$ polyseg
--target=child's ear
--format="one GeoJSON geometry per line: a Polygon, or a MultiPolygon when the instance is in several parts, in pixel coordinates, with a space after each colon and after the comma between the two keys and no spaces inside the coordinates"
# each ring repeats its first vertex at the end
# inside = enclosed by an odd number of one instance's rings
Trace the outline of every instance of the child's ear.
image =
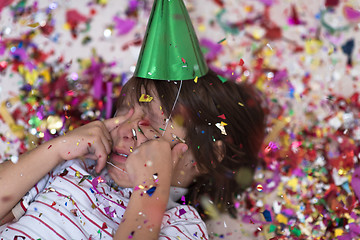
{"type": "Polygon", "coordinates": [[[226,153],[225,152],[225,145],[223,141],[221,140],[217,140],[214,142],[214,146],[216,155],[218,162],[222,162],[222,161],[224,158],[226,153]]]}

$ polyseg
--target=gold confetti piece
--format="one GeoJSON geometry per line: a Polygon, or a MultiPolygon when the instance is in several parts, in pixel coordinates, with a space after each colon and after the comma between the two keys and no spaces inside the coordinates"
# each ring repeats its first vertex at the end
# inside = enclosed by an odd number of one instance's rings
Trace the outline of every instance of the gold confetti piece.
{"type": "Polygon", "coordinates": [[[58,116],[49,116],[46,121],[47,125],[47,129],[49,130],[54,129],[58,131],[59,130],[63,127],[63,123],[61,118],[58,116]]]}
{"type": "Polygon", "coordinates": [[[244,107],[244,104],[240,103],[242,102],[237,102],[239,103],[237,104],[243,107],[244,107]]]}
{"type": "Polygon", "coordinates": [[[274,124],[271,131],[265,139],[264,142],[265,144],[269,144],[269,142],[274,141],[279,135],[281,130],[285,127],[288,122],[287,123],[286,119],[282,120],[279,120],[275,119],[273,120],[274,124]]]}
{"type": "Polygon", "coordinates": [[[14,103],[20,100],[20,98],[18,97],[13,97],[15,98],[8,99],[8,100],[1,103],[0,108],[0,114],[4,121],[10,128],[13,134],[20,139],[24,139],[25,137],[24,127],[16,124],[16,123],[12,116],[9,112],[6,105],[9,103],[12,105],[16,104],[14,103]]]}
{"type": "Polygon", "coordinates": [[[32,23],[27,25],[29,27],[35,28],[39,26],[40,25],[37,21],[36,23],[32,23]]]}
{"type": "Polygon", "coordinates": [[[196,78],[194,80],[195,83],[199,82],[198,81],[198,76],[196,76],[196,78]]]}
{"type": "Polygon", "coordinates": [[[146,102],[150,103],[153,99],[154,98],[149,95],[143,94],[142,95],[139,100],[139,102],[146,102]]]}
{"type": "Polygon", "coordinates": [[[205,209],[205,213],[211,217],[213,219],[218,219],[220,215],[218,209],[214,206],[213,202],[208,198],[210,197],[202,196],[200,200],[201,206],[205,209]]]}
{"type": "Polygon", "coordinates": [[[227,126],[228,124],[222,121],[221,120],[221,124],[220,122],[221,126],[227,126]]]}
{"type": "Polygon", "coordinates": [[[78,171],[76,171],[75,176],[79,178],[81,177],[80,172],[78,171]]]}

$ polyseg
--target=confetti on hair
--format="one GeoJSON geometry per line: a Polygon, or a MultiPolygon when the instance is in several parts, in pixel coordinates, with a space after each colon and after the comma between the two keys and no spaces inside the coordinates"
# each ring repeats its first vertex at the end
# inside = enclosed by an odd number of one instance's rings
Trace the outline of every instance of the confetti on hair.
{"type": "Polygon", "coordinates": [[[221,133],[221,134],[226,135],[227,135],[225,128],[225,127],[227,124],[223,122],[219,123],[216,123],[215,126],[220,129],[221,133]]]}
{"type": "Polygon", "coordinates": [[[142,94],[139,100],[139,102],[141,102],[150,103],[153,99],[154,98],[149,95],[143,94],[142,94]]]}
{"type": "Polygon", "coordinates": [[[218,77],[222,82],[223,83],[227,82],[228,80],[224,77],[220,75],[217,75],[218,77]]]}
{"type": "Polygon", "coordinates": [[[218,118],[220,118],[224,120],[226,119],[225,114],[221,114],[223,115],[219,115],[218,118]]]}

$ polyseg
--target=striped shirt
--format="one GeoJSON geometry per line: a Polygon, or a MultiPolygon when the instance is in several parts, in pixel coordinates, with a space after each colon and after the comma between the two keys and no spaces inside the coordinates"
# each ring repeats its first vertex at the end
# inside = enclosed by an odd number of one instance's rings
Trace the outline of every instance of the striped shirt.
{"type": "MultiPolygon", "coordinates": [[[[92,174],[94,168],[93,161],[70,160],[57,167],[34,186],[14,208],[12,212],[17,220],[13,222],[0,227],[0,239],[22,239],[43,239],[68,239],[112,239],[125,211],[133,189],[114,187],[105,169],[99,177],[92,174]]],[[[159,239],[177,240],[190,239],[208,239],[206,226],[195,209],[191,206],[175,203],[186,191],[185,189],[172,187],[168,206],[163,218],[159,239]]]]}

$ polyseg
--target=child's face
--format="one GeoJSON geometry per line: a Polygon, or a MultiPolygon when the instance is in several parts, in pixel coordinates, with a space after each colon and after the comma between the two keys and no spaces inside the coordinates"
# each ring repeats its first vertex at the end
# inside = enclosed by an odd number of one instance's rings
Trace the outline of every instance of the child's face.
{"type": "MultiPolygon", "coordinates": [[[[109,160],[115,167],[111,165],[107,165],[109,173],[113,180],[121,187],[133,187],[126,172],[126,162],[128,157],[132,152],[135,149],[148,140],[151,140],[159,137],[168,142],[172,148],[185,139],[185,128],[173,121],[169,122],[164,135],[163,134],[166,124],[166,117],[163,112],[161,105],[156,93],[147,93],[154,99],[149,103],[147,107],[136,104],[133,106],[134,112],[130,119],[112,131],[110,133],[113,141],[113,145],[109,160]],[[134,137],[134,130],[136,133],[136,137],[134,137]]],[[[187,187],[198,173],[193,157],[189,149],[174,168],[171,185],[181,187],[187,187]]],[[[129,109],[123,108],[117,111],[116,116],[125,115],[129,109]]],[[[154,151],[161,151],[161,149],[154,149],[154,151]]],[[[172,116],[173,119],[179,116],[172,116]]]]}

